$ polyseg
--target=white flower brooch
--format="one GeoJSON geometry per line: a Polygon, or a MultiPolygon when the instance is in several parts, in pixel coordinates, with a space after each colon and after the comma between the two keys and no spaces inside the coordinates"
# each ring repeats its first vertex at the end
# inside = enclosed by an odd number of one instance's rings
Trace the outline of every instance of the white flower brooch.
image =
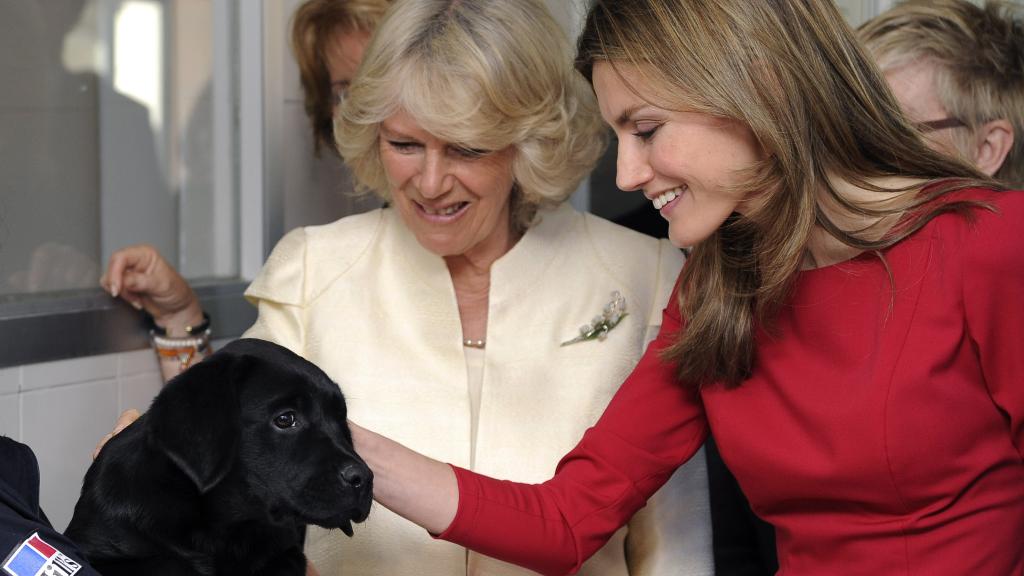
{"type": "Polygon", "coordinates": [[[596,339],[604,342],[609,331],[616,327],[623,318],[627,316],[625,299],[620,292],[616,291],[611,294],[612,300],[604,306],[602,313],[594,317],[591,322],[580,327],[579,333],[576,337],[561,343],[563,346],[596,339]]]}

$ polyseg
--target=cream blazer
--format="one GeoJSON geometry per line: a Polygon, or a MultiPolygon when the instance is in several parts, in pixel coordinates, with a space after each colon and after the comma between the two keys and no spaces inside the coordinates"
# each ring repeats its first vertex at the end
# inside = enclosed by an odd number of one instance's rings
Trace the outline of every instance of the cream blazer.
{"type": "MultiPolygon", "coordinates": [[[[670,245],[565,206],[541,213],[539,220],[509,252],[493,264],[474,470],[504,479],[538,483],[552,476],[559,458],[572,449],[600,414],[658,329],[669,292],[682,265],[682,254],[670,245]],[[616,290],[625,297],[628,315],[602,340],[560,346],[602,310],[616,290]]],[[[421,246],[392,209],[380,209],[325,225],[294,230],[281,240],[245,296],[259,307],[258,321],[244,336],[276,341],[317,364],[342,387],[351,420],[434,458],[468,468],[470,463],[470,403],[460,321],[452,282],[444,261],[421,246]]],[[[592,576],[659,575],[704,575],[713,573],[706,466],[702,452],[683,468],[579,573],[592,576]]],[[[376,504],[350,540],[339,531],[309,530],[305,551],[323,576],[395,576],[522,575],[528,571],[432,538],[422,529],[376,504]]]]}

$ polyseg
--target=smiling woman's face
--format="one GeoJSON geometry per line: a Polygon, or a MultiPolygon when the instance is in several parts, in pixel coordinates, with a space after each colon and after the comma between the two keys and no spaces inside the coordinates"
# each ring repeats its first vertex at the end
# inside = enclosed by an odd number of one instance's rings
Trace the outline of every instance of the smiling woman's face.
{"type": "Polygon", "coordinates": [[[668,110],[652,105],[644,95],[642,75],[629,65],[596,62],[593,69],[593,83],[603,118],[614,130],[618,138],[616,183],[621,190],[642,191],[669,223],[669,240],[677,247],[693,246],[710,236],[733,211],[743,212],[746,199],[729,189],[737,182],[737,175],[763,158],[763,151],[750,129],[738,122],[698,113],[668,110]]]}
{"type": "Polygon", "coordinates": [[[507,252],[515,241],[512,231],[510,202],[514,180],[512,172],[513,148],[494,151],[475,151],[441,140],[420,127],[416,120],[402,110],[383,120],[380,129],[380,155],[389,184],[392,203],[406,225],[427,250],[441,256],[472,256],[476,253],[498,256],[507,252]]]}

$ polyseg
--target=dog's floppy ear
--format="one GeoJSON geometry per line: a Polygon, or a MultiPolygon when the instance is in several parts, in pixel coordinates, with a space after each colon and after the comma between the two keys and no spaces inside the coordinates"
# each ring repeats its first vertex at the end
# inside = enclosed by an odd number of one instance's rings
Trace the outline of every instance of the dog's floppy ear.
{"type": "Polygon", "coordinates": [[[224,478],[233,465],[239,441],[240,409],[235,379],[245,358],[224,353],[213,355],[188,369],[170,381],[154,401],[148,412],[149,442],[165,454],[194,482],[200,493],[206,493],[224,478]]]}

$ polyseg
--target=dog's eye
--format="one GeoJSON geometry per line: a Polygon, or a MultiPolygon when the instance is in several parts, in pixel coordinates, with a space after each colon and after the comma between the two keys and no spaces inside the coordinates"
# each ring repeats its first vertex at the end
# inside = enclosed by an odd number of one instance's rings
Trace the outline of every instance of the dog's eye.
{"type": "Polygon", "coordinates": [[[297,424],[297,418],[295,412],[289,411],[276,416],[273,421],[275,426],[281,429],[285,429],[295,427],[297,424]]]}

